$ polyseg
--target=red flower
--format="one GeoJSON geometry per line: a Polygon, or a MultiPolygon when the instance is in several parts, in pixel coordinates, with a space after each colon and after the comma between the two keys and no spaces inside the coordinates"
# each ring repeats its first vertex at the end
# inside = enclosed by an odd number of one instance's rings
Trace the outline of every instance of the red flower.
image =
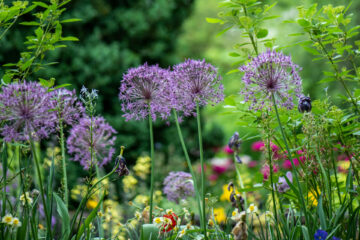
{"type": "Polygon", "coordinates": [[[174,229],[174,228],[177,224],[178,216],[174,213],[170,214],[166,214],[162,217],[169,219],[171,221],[171,225],[170,223],[165,224],[163,227],[162,232],[168,232],[174,229]]]}

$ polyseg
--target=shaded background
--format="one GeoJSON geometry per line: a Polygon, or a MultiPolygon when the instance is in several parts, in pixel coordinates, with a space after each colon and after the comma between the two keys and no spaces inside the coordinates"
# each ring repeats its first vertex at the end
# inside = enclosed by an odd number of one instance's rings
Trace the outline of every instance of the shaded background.
{"type": "MultiPolygon", "coordinates": [[[[125,145],[127,162],[131,165],[139,155],[147,154],[149,147],[147,122],[125,122],[122,116],[120,104],[117,96],[122,75],[128,68],[137,66],[146,62],[159,65],[166,68],[182,61],[186,58],[205,59],[219,68],[219,72],[223,75],[226,95],[237,94],[240,89],[241,74],[226,75],[228,71],[237,67],[232,64],[238,60],[229,56],[229,52],[237,51],[233,46],[237,43],[241,43],[240,33],[233,29],[220,37],[216,37],[222,26],[206,23],[205,17],[215,17],[220,10],[216,7],[220,0],[73,0],[67,7],[64,18],[81,18],[83,21],[63,25],[64,36],[72,35],[78,37],[81,41],[69,43],[67,48],[57,49],[48,55],[48,61],[58,61],[59,63],[38,72],[29,80],[35,80],[39,77],[46,78],[55,77],[57,84],[70,83],[79,90],[82,85],[99,90],[98,114],[103,115],[118,132],[117,146],[125,145]]],[[[203,110],[205,118],[204,146],[208,157],[213,156],[216,151],[225,144],[234,131],[247,131],[238,127],[234,118],[222,114],[224,103],[214,107],[210,106],[203,110]]],[[[289,37],[288,34],[299,32],[300,28],[293,24],[283,23],[284,20],[296,19],[297,13],[296,6],[302,4],[306,6],[316,2],[320,5],[329,4],[348,4],[348,1],[290,1],[282,0],[271,10],[273,15],[280,15],[281,17],[268,22],[269,37],[276,37],[276,45],[282,46],[301,40],[301,38],[289,37]]],[[[304,84],[304,93],[309,94],[313,99],[325,97],[325,85],[317,84],[323,77],[322,70],[326,70],[328,66],[322,62],[311,62],[312,56],[298,46],[284,49],[285,54],[291,54],[294,62],[303,67],[301,74],[304,84]]],[[[155,125],[155,138],[158,158],[167,164],[181,157],[181,150],[176,131],[173,125],[158,121],[155,125]]],[[[1,42],[0,55],[0,63],[16,62],[19,57],[19,52],[24,50],[24,37],[34,29],[28,27],[16,25],[1,42]]],[[[183,123],[186,140],[193,158],[198,157],[197,146],[196,123],[194,119],[188,119],[183,123]]],[[[330,84],[328,90],[333,96],[341,92],[342,88],[334,82],[330,84]]],[[[359,12],[360,3],[355,0],[350,10],[354,14],[359,12]]],[[[70,170],[82,173],[77,164],[70,170]]],[[[30,21],[32,16],[24,16],[22,21],[30,21]]],[[[70,178],[76,179],[78,174],[70,174],[70,178]]],[[[355,15],[355,23],[359,23],[359,16],[355,15]]],[[[178,170],[173,165],[171,170],[178,170]]],[[[337,101],[336,96],[333,101],[337,101]]]]}

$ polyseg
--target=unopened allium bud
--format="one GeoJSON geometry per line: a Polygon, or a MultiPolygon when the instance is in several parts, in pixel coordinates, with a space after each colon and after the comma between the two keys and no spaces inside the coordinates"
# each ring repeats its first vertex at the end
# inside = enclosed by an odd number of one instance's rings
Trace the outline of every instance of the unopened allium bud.
{"type": "Polygon", "coordinates": [[[309,97],[303,96],[299,98],[299,102],[298,107],[299,112],[303,113],[306,112],[310,112],[312,108],[311,103],[311,98],[309,97]]]}
{"type": "Polygon", "coordinates": [[[229,148],[230,148],[235,151],[236,150],[238,150],[240,148],[242,140],[241,142],[241,139],[239,137],[239,133],[237,132],[236,131],[230,139],[228,144],[229,148]]]}

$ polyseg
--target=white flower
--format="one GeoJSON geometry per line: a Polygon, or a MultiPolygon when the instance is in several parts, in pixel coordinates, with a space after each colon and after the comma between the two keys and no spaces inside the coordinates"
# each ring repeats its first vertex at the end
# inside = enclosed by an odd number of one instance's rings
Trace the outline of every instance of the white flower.
{"type": "Polygon", "coordinates": [[[156,217],[155,219],[154,217],[153,223],[158,227],[162,226],[164,222],[164,218],[162,217],[156,217]]]}
{"type": "Polygon", "coordinates": [[[6,214],[2,219],[2,223],[4,223],[8,225],[12,225],[13,223],[13,218],[11,214],[6,214]]]}
{"type": "Polygon", "coordinates": [[[171,215],[174,213],[173,209],[166,209],[166,214],[171,215]]]}
{"type": "Polygon", "coordinates": [[[232,213],[231,219],[234,221],[239,221],[244,219],[246,215],[245,211],[239,212],[238,209],[235,209],[232,213]]]}
{"type": "Polygon", "coordinates": [[[23,206],[27,205],[25,204],[31,205],[33,202],[33,200],[30,196],[29,192],[25,192],[27,193],[21,195],[20,197],[20,201],[21,201],[23,206]]]}
{"type": "Polygon", "coordinates": [[[184,236],[186,233],[186,228],[183,229],[183,230],[179,232],[179,236],[180,238],[184,236]]]}
{"type": "Polygon", "coordinates": [[[20,220],[16,217],[14,217],[12,221],[13,228],[14,227],[20,227],[22,224],[20,220]]]}
{"type": "Polygon", "coordinates": [[[250,204],[249,208],[247,209],[247,213],[251,214],[256,213],[257,213],[258,209],[258,207],[253,204],[250,204]]]}

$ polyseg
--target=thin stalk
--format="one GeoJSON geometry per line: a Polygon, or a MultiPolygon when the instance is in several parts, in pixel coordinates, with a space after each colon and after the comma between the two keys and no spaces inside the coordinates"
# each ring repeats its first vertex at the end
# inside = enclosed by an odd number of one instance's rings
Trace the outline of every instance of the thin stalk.
{"type": "Polygon", "coordinates": [[[274,93],[272,93],[272,99],[276,114],[278,123],[280,128],[283,139],[286,147],[288,158],[290,160],[292,167],[294,176],[298,186],[300,195],[300,201],[304,212],[305,218],[305,224],[306,226],[308,221],[307,217],[306,206],[304,200],[302,191],[301,186],[298,177],[297,169],[296,171],[295,165],[291,156],[290,148],[289,148],[285,134],[282,126],[278,111],[275,99],[274,93]]]}
{"type": "MultiPolygon", "coordinates": [[[[99,230],[99,236],[101,240],[104,236],[104,232],[102,224],[103,222],[101,216],[98,220],[99,230]]],[[[98,166],[99,165],[95,164],[96,169],[96,173],[97,179],[100,179],[101,177],[100,171],[98,166]]],[[[104,212],[103,206],[103,202],[100,203],[100,208],[101,212],[104,212]]],[[[99,199],[103,198],[102,197],[102,196],[99,190],[99,199]]]]}
{"type": "MultiPolygon", "coordinates": [[[[203,220],[205,221],[206,217],[205,195],[205,181],[204,162],[203,152],[202,135],[201,126],[200,111],[199,104],[200,103],[196,102],[196,109],[198,130],[199,146],[200,154],[201,174],[201,181],[202,207],[203,220]]],[[[206,223],[204,223],[204,229],[205,240],[207,239],[206,228],[206,223]]]]}
{"type": "Polygon", "coordinates": [[[271,187],[270,185],[272,196],[274,208],[275,218],[276,223],[278,223],[277,209],[276,204],[276,200],[274,191],[273,174],[273,168],[272,161],[270,141],[269,137],[268,136],[267,148],[269,160],[270,174],[270,181],[271,187]]]}
{"type": "Polygon", "coordinates": [[[44,208],[45,215],[46,217],[47,229],[47,233],[50,237],[50,239],[52,239],[52,235],[51,228],[52,230],[51,221],[49,217],[47,206],[45,199],[45,194],[43,186],[43,182],[42,180],[40,166],[38,158],[36,152],[33,140],[32,139],[31,135],[29,135],[30,144],[33,158],[34,162],[35,162],[39,185],[40,191],[41,196],[44,208]]]}
{"type": "MultiPolygon", "coordinates": [[[[241,188],[244,189],[243,181],[242,180],[240,171],[237,165],[238,163],[236,161],[236,157],[234,156],[233,158],[234,162],[234,164],[236,172],[240,185],[241,188]]],[[[242,192],[243,197],[244,201],[244,208],[247,209],[247,203],[246,192],[242,192]]],[[[235,155],[235,153],[233,154],[235,155]]]]}
{"type": "Polygon", "coordinates": [[[149,112],[149,124],[150,142],[150,150],[151,166],[150,193],[150,207],[149,222],[152,223],[153,215],[152,216],[153,208],[153,201],[154,183],[154,176],[155,176],[154,172],[155,168],[154,149],[154,143],[153,130],[153,126],[151,114],[150,103],[148,108],[149,112]]]}
{"type": "Polygon", "coordinates": [[[64,136],[63,123],[62,118],[59,118],[60,137],[61,158],[62,160],[62,175],[63,199],[66,207],[68,207],[68,189],[67,176],[66,159],[65,155],[64,136]]]}
{"type": "Polygon", "coordinates": [[[204,219],[203,218],[202,210],[201,205],[199,194],[198,186],[196,176],[193,170],[191,162],[185,143],[180,126],[178,119],[178,117],[175,109],[173,109],[173,112],[177,129],[179,137],[181,144],[189,170],[192,176],[195,193],[196,200],[198,205],[198,209],[200,218],[200,223],[202,230],[204,229],[203,225],[206,224],[204,219]]]}

